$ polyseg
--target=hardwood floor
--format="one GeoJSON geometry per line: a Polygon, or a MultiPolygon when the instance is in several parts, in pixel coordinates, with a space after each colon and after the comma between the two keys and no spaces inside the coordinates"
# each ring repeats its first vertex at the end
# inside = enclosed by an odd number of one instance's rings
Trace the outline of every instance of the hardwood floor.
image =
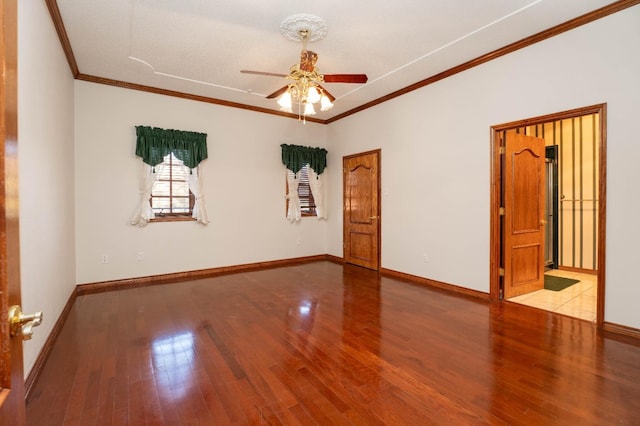
{"type": "Polygon", "coordinates": [[[235,274],[200,280],[79,296],[27,401],[27,425],[116,425],[381,424],[638,424],[640,408],[640,346],[636,341],[602,336],[590,323],[511,303],[491,303],[383,277],[364,269],[324,261],[295,266],[235,274]]]}

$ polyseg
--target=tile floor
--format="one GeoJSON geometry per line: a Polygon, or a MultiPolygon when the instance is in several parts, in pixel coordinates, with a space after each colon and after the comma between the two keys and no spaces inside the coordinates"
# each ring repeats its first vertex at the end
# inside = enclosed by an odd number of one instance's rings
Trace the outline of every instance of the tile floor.
{"type": "Polygon", "coordinates": [[[533,292],[508,299],[510,301],[534,307],[551,311],[570,316],[594,322],[596,321],[597,276],[588,274],[567,271],[555,270],[551,270],[546,274],[581,280],[579,282],[561,291],[553,291],[544,289],[533,292]]]}

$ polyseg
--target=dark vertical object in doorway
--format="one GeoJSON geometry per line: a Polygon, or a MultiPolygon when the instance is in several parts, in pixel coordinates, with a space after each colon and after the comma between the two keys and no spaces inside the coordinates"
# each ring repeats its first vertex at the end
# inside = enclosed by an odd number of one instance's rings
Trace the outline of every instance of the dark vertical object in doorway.
{"type": "Polygon", "coordinates": [[[545,247],[545,268],[554,269],[558,268],[559,264],[558,255],[558,220],[559,216],[558,171],[558,145],[550,145],[545,147],[545,156],[547,160],[547,193],[546,197],[547,203],[547,224],[545,244],[552,247],[545,247]]]}
{"type": "MultiPolygon", "coordinates": [[[[564,161],[563,148],[563,121],[556,121],[553,123],[554,133],[554,145],[559,145],[559,151],[558,168],[561,172],[566,166],[564,161]],[[558,124],[559,130],[556,130],[556,124],[558,124]],[[558,134],[560,137],[556,138],[558,134]]],[[[563,248],[564,244],[564,238],[560,238],[559,247],[559,265],[564,265],[564,252],[563,248]]],[[[564,173],[560,173],[559,180],[559,188],[561,188],[560,200],[562,203],[565,199],[563,181],[564,173]]],[[[564,235],[564,214],[561,214],[559,220],[559,235],[564,235]]],[[[563,212],[564,210],[564,204],[561,204],[563,212]]]]}
{"type": "Polygon", "coordinates": [[[572,163],[571,186],[572,192],[571,196],[572,216],[572,266],[576,266],[576,146],[575,133],[576,135],[575,126],[575,118],[571,118],[571,124],[572,136],[571,134],[572,143],[571,147],[572,151],[572,163]]]}
{"type": "MultiPolygon", "coordinates": [[[[594,165],[592,168],[592,189],[593,209],[593,231],[594,239],[597,234],[597,224],[598,220],[597,216],[599,208],[598,197],[598,187],[597,182],[598,168],[596,167],[597,161],[596,162],[597,157],[598,135],[596,131],[596,125],[598,117],[598,114],[591,114],[592,122],[592,155],[594,165]]],[[[597,244],[593,244],[592,247],[593,265],[594,269],[597,269],[597,244]]]]}
{"type": "Polygon", "coordinates": [[[583,178],[583,151],[584,147],[583,138],[583,116],[578,117],[579,123],[579,142],[580,140],[579,165],[579,213],[579,238],[580,242],[579,247],[579,267],[583,268],[584,264],[584,260],[583,256],[584,252],[583,248],[584,236],[584,201],[583,178]]]}

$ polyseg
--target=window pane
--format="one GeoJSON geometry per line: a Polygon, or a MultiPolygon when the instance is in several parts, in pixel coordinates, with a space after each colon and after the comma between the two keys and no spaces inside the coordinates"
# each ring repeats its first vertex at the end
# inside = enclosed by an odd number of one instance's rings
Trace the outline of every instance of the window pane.
{"type": "Polygon", "coordinates": [[[185,168],[181,166],[177,166],[175,165],[171,168],[172,178],[175,181],[187,181],[188,179],[188,171],[185,171],[185,168]]]}
{"type": "Polygon", "coordinates": [[[157,196],[169,196],[170,194],[170,182],[168,181],[156,181],[153,186],[152,191],[152,195],[157,196]]]}
{"type": "Polygon", "coordinates": [[[168,198],[163,198],[153,197],[151,200],[151,206],[155,213],[166,213],[170,212],[170,199],[168,198]]]}
{"type": "MultiPolygon", "coordinates": [[[[310,188],[307,167],[307,165],[300,170],[300,172],[298,175],[298,194],[300,202],[301,209],[301,213],[307,215],[316,215],[315,206],[315,202],[310,188]]],[[[288,175],[293,178],[293,173],[290,171],[287,171],[288,175]]]]}
{"type": "Polygon", "coordinates": [[[151,204],[152,208],[156,214],[191,214],[191,203],[189,198],[193,196],[189,190],[188,180],[190,171],[185,169],[182,162],[176,158],[172,153],[164,157],[164,162],[155,167],[155,181],[152,189],[151,200],[151,204]]]}
{"type": "Polygon", "coordinates": [[[168,167],[164,167],[158,166],[156,169],[155,176],[156,174],[156,180],[169,180],[171,176],[170,173],[170,168],[168,167]]]}
{"type": "Polygon", "coordinates": [[[173,192],[172,196],[188,196],[189,194],[189,188],[188,183],[184,182],[177,182],[173,181],[172,184],[173,192]]]}
{"type": "Polygon", "coordinates": [[[173,197],[172,200],[172,211],[175,213],[187,213],[190,211],[189,208],[189,198],[179,198],[173,197]]]}

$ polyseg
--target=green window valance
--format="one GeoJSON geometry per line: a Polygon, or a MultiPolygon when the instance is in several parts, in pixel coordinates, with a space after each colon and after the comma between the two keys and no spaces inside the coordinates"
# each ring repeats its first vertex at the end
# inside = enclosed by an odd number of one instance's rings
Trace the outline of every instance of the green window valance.
{"type": "Polygon", "coordinates": [[[328,151],[323,148],[317,148],[294,145],[282,144],[282,162],[286,167],[294,173],[297,173],[305,164],[309,164],[312,169],[319,175],[322,174],[326,166],[326,156],[328,151]]]}
{"type": "Polygon", "coordinates": [[[173,130],[144,126],[136,126],[136,133],[137,137],[135,154],[142,158],[145,163],[153,167],[163,162],[165,156],[172,153],[188,167],[192,169],[197,167],[199,163],[208,157],[206,141],[207,134],[187,131],[173,130]]]}

